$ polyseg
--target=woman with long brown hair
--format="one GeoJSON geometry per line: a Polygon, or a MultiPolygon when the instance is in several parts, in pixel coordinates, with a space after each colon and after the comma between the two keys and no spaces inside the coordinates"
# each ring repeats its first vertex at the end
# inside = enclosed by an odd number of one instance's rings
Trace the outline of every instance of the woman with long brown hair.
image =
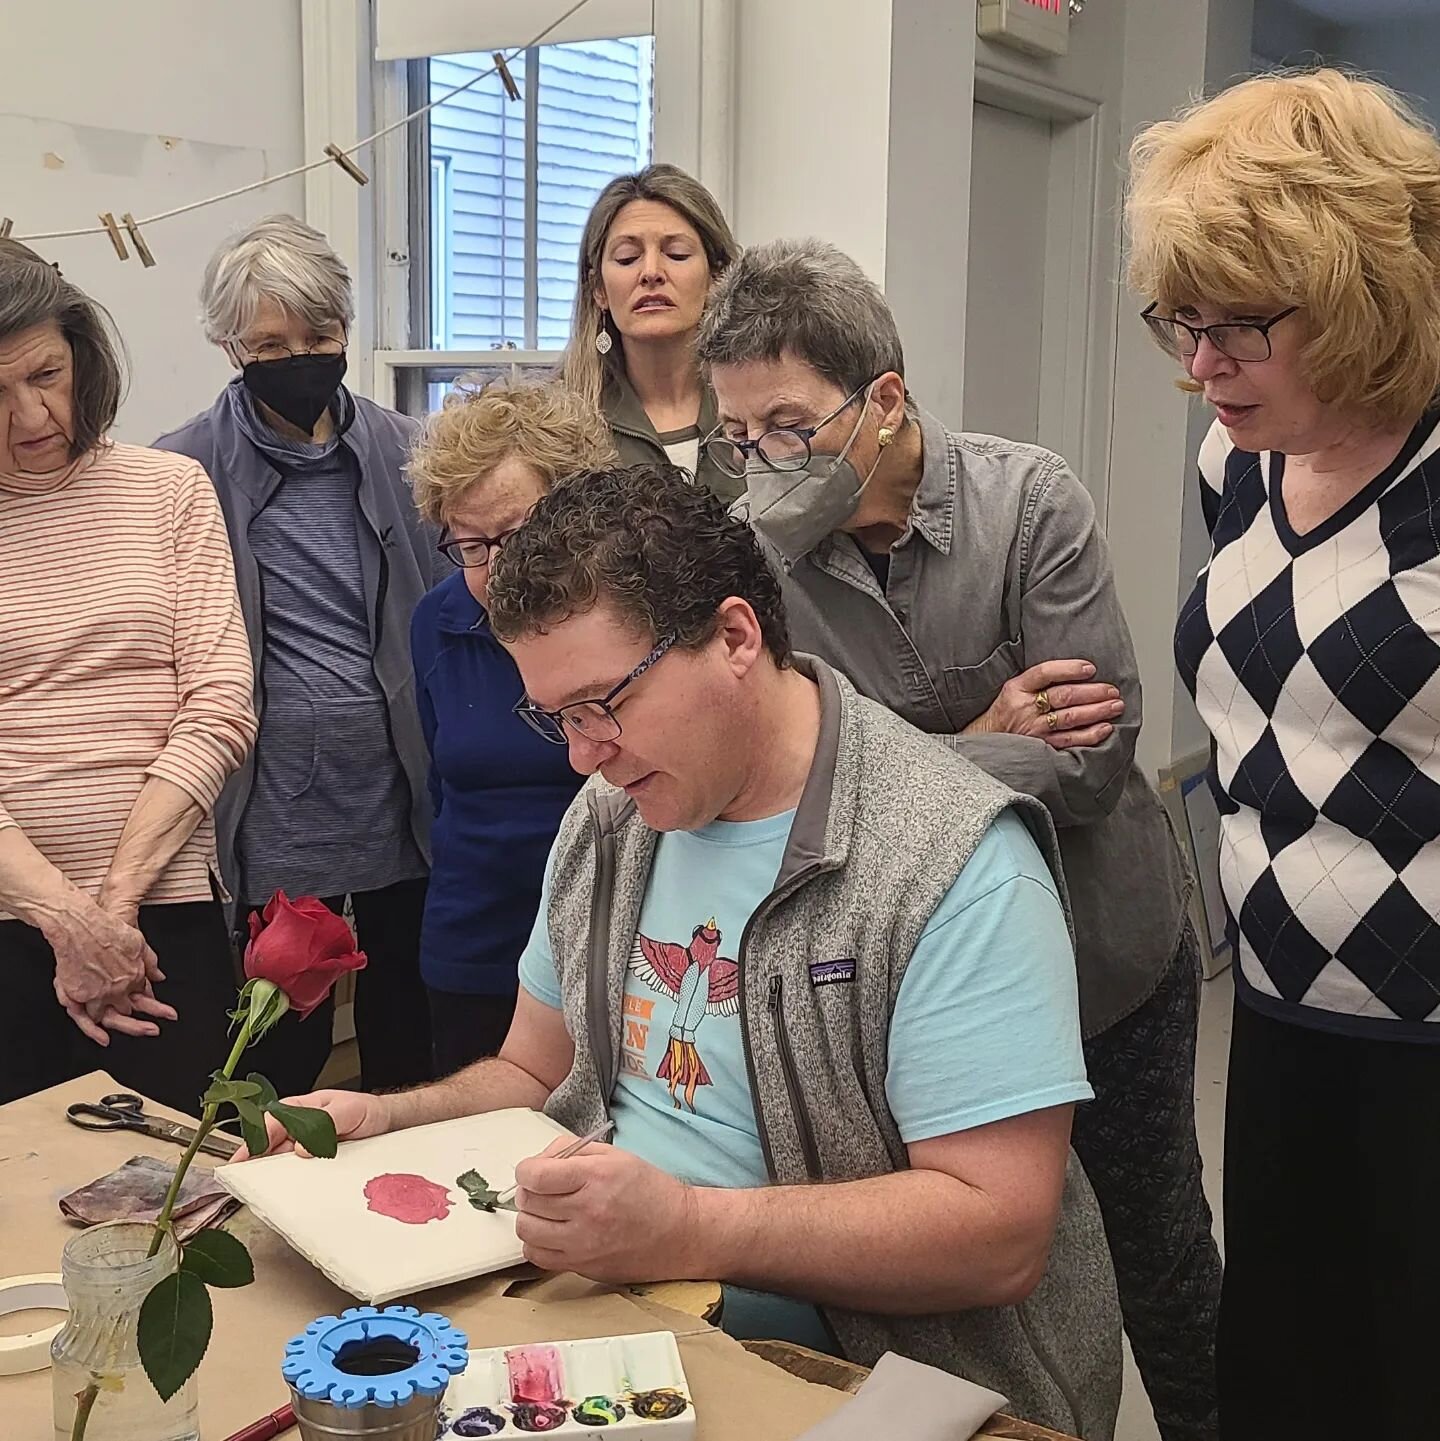
{"type": "Polygon", "coordinates": [[[740,495],[744,482],[724,473],[702,454],[701,442],[716,425],[715,401],[694,357],[694,340],[710,286],[734,259],[739,249],[717,201],[698,181],[673,165],[659,164],[614,180],[602,191],[590,213],[582,239],[571,338],[560,367],[561,381],[603,412],[623,464],[665,461],[691,471],[701,483],[728,501],[740,495]]]}

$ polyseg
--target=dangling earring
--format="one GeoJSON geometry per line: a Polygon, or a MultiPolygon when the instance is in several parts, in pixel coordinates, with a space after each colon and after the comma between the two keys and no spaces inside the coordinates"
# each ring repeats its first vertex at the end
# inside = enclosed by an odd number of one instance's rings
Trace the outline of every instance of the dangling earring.
{"type": "Polygon", "coordinates": [[[608,355],[613,346],[612,338],[608,330],[608,312],[601,310],[600,328],[595,336],[594,347],[601,356],[608,355]]]}

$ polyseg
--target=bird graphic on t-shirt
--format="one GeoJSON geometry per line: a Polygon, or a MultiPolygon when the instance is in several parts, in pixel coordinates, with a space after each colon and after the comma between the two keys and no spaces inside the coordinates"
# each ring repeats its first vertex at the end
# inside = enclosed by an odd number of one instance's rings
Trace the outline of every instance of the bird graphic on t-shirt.
{"type": "Polygon", "coordinates": [[[739,1012],[739,976],[737,963],[717,955],[721,937],[714,917],[694,928],[689,946],[653,939],[638,933],[628,968],[650,988],[671,998],[677,1004],[666,1053],[656,1073],[658,1079],[668,1082],[672,1102],[678,1110],[682,1104],[676,1092],[683,1088],[685,1105],[693,1112],[696,1087],[713,1083],[695,1045],[696,1031],[705,1014],[733,1016],[739,1012]]]}

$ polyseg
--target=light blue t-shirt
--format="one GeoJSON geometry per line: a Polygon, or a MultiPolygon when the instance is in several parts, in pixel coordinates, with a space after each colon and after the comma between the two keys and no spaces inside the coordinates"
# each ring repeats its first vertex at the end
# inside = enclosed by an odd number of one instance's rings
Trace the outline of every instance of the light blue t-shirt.
{"type": "MultiPolygon", "coordinates": [[[[992,825],[925,927],[902,981],[891,1023],[886,1099],[907,1144],[1090,1097],[1081,1047],[1073,950],[1052,875],[1022,819],[1007,811],[992,825]]],[[[794,816],[792,811],[756,822],[714,822],[698,831],[665,833],[658,840],[626,981],[621,1066],[612,1103],[613,1143],[696,1185],[737,1188],[768,1185],[748,1080],[739,1015],[737,955],[745,923],[774,887],[794,816]]],[[[727,1295],[724,1325],[734,1334],[759,1335],[830,1348],[812,1306],[737,1291],[727,1295]]],[[[519,966],[520,982],[538,1001],[558,1009],[561,1002],[543,902],[519,966]]]]}

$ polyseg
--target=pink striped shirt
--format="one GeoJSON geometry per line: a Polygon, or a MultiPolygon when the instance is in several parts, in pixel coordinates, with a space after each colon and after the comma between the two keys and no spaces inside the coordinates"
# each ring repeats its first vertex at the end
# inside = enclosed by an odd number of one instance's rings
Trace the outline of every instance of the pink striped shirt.
{"type": "Polygon", "coordinates": [[[236,591],[231,553],[218,501],[203,467],[184,456],[115,443],[88,456],[58,488],[38,491],[21,477],[0,477],[0,829],[14,826],[75,885],[94,896],[105,877],[126,822],[147,777],[162,777],[186,791],[208,814],[146,896],[147,904],[209,900],[216,856],[212,809],[226,779],[242,761],[255,737],[251,656],[236,591]]]}

